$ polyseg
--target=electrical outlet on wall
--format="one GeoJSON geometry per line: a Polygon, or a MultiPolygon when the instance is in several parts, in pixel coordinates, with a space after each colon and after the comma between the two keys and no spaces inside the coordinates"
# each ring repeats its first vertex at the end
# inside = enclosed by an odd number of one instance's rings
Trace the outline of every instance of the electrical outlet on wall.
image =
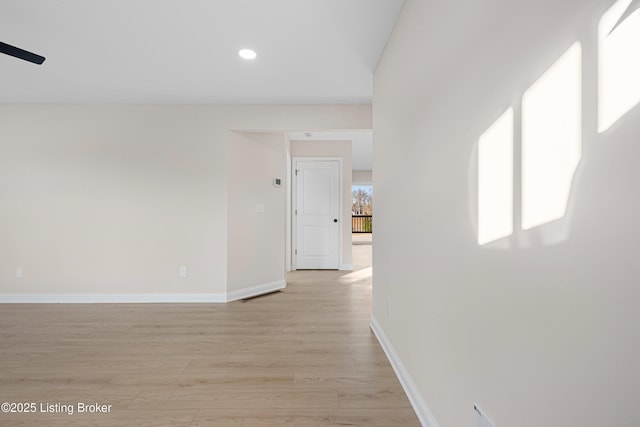
{"type": "Polygon", "coordinates": [[[23,268],[21,267],[16,267],[16,278],[22,278],[23,276],[23,268]]]}
{"type": "Polygon", "coordinates": [[[496,427],[495,425],[479,407],[476,403],[473,407],[474,409],[474,423],[473,427],[496,427]]]}
{"type": "Polygon", "coordinates": [[[180,278],[187,278],[187,268],[186,266],[182,266],[181,268],[180,266],[180,273],[179,271],[180,278]]]}

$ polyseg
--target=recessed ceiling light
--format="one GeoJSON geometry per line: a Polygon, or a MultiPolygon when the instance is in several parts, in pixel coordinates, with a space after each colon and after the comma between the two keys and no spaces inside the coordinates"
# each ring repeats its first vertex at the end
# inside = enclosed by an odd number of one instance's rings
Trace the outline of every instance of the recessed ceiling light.
{"type": "Polygon", "coordinates": [[[241,49],[238,53],[241,58],[248,60],[252,60],[256,58],[257,56],[256,52],[250,49],[241,49]]]}

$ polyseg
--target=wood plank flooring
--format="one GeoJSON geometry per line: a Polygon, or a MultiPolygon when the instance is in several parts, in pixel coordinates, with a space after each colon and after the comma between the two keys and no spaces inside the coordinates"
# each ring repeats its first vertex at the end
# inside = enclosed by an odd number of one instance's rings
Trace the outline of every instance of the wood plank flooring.
{"type": "Polygon", "coordinates": [[[244,302],[215,304],[0,305],[0,402],[35,402],[39,408],[35,414],[0,414],[0,426],[213,426],[217,427],[336,426],[420,426],[418,421],[382,350],[369,329],[371,289],[370,272],[370,244],[354,245],[354,272],[322,271],[298,271],[289,275],[287,289],[283,292],[244,302]],[[77,402],[112,405],[109,413],[77,413],[77,402]],[[75,411],[71,416],[67,411],[41,413],[39,404],[70,404],[75,411]]]}

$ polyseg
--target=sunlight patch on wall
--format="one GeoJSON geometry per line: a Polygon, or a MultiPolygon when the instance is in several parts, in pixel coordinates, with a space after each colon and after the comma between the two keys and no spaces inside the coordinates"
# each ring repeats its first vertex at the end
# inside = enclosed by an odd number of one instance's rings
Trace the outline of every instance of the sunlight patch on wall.
{"type": "Polygon", "coordinates": [[[639,52],[640,40],[640,3],[636,0],[619,0],[601,18],[598,29],[599,39],[599,107],[598,128],[599,132],[604,132],[640,102],[640,56],[639,52]]]}
{"type": "Polygon", "coordinates": [[[479,137],[478,152],[478,244],[482,245],[508,236],[513,233],[513,156],[514,116],[513,109],[509,108],[479,137]]]}
{"type": "Polygon", "coordinates": [[[522,228],[526,230],[561,218],[565,215],[574,173],[581,158],[582,120],[581,47],[580,43],[576,43],[524,93],[522,104],[522,228]]]}

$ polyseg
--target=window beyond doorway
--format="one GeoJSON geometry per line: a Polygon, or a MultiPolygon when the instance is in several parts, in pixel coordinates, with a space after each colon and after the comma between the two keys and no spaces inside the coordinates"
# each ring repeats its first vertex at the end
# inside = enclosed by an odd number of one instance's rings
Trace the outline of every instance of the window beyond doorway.
{"type": "Polygon", "coordinates": [[[352,233],[372,233],[372,207],[373,203],[372,198],[372,185],[354,185],[352,188],[352,233]]]}

